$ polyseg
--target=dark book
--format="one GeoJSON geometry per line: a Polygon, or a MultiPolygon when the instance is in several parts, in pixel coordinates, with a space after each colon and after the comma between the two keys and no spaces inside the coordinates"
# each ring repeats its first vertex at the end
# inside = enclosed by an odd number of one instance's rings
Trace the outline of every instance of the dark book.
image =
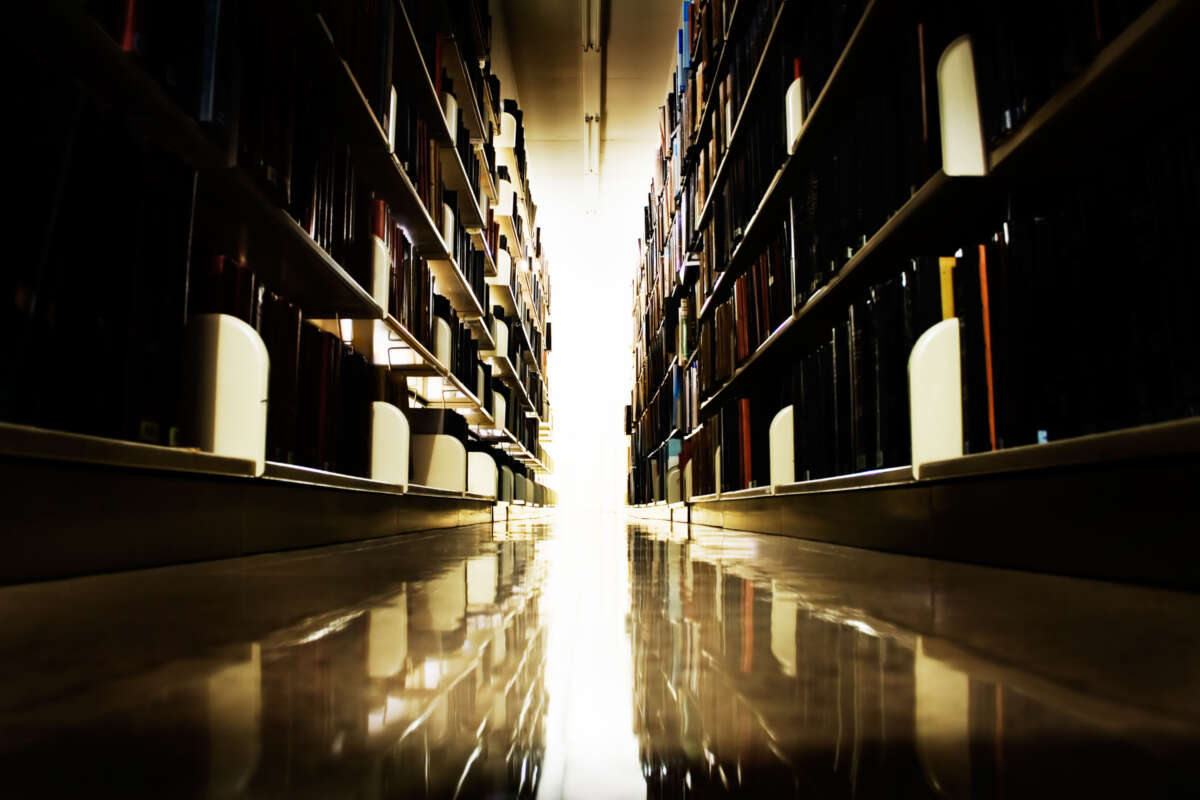
{"type": "Polygon", "coordinates": [[[264,299],[259,331],[267,349],[270,363],[268,398],[267,456],[269,460],[287,463],[296,463],[296,449],[300,344],[302,321],[299,308],[276,294],[267,291],[264,299]]]}

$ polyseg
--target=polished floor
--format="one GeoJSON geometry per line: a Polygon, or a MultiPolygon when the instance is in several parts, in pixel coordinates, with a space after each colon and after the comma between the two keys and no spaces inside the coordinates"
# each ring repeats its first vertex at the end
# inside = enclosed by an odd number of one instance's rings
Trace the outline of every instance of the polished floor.
{"type": "Polygon", "coordinates": [[[476,528],[322,549],[0,588],[0,796],[164,798],[637,797],[969,798],[1200,797],[1200,596],[962,565],[771,537],[601,517],[476,528]]]}

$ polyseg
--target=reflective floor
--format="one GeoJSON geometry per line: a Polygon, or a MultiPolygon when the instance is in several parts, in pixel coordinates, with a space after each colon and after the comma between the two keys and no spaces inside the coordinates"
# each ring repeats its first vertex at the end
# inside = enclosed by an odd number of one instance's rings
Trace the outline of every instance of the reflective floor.
{"type": "Polygon", "coordinates": [[[487,797],[853,797],[858,798],[1197,797],[1200,786],[1200,596],[968,566],[770,537],[601,517],[461,531],[0,589],[0,797],[308,798],[487,797]]]}

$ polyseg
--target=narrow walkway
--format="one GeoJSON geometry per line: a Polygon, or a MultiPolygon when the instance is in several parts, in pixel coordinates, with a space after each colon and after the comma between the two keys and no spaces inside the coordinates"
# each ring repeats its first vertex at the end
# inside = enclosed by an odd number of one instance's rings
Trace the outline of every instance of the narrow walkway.
{"type": "Polygon", "coordinates": [[[1200,742],[1200,596],[946,563],[773,537],[591,516],[400,537],[354,545],[0,588],[0,793],[7,797],[397,798],[402,797],[976,797],[1168,797],[1200,795],[1192,758],[1200,742]]]}

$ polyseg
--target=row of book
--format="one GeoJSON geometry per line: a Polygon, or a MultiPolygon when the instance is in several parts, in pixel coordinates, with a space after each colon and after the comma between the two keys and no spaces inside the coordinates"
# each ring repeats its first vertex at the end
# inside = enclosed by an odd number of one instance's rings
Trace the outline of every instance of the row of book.
{"type": "MultiPolygon", "coordinates": [[[[769,480],[767,429],[780,408],[794,406],[796,478],[804,480],[907,464],[911,458],[906,364],[916,338],[944,317],[957,317],[962,328],[964,453],[1038,443],[1200,414],[1200,369],[1193,348],[1200,332],[1185,306],[1196,287],[1186,223],[1198,212],[1197,113],[1188,105],[1151,131],[1140,130],[1113,146],[1129,157],[1109,162],[1103,173],[1065,173],[1000,186],[990,223],[964,228],[959,243],[923,253],[918,242],[892,273],[853,295],[819,296],[852,257],[941,165],[935,81],[937,59],[950,39],[966,30],[973,34],[983,110],[993,143],[1012,130],[1146,7],[1147,2],[1103,3],[1051,12],[1046,32],[1020,24],[1022,4],[948,6],[933,0],[904,9],[894,33],[880,36],[872,61],[889,65],[882,78],[828,106],[844,123],[796,173],[795,191],[774,226],[755,254],[739,254],[737,273],[723,274],[742,231],[787,153],[757,134],[782,126],[782,118],[756,124],[726,155],[720,201],[693,254],[700,268],[673,276],[654,258],[643,257],[635,291],[635,390],[629,413],[632,446],[631,502],[662,500],[667,473],[691,464],[693,495],[761,486],[769,480]],[[762,362],[691,424],[686,375],[681,409],[664,406],[642,424],[634,411],[646,403],[646,377],[672,362],[689,363],[694,347],[699,402],[717,393],[754,356],[762,362]],[[761,346],[800,308],[809,302],[826,304],[801,318],[765,351],[761,346]],[[674,327],[655,352],[645,345],[651,316],[674,327]],[[678,429],[678,454],[662,438],[678,429]],[[1122,285],[1120,300],[1111,297],[1111,286],[1122,285]]],[[[859,18],[843,3],[784,9],[803,35],[786,39],[763,62],[765,73],[803,79],[807,111],[859,18]]],[[[695,205],[702,156],[695,150],[678,178],[685,205],[695,205]]],[[[785,81],[765,94],[778,104],[785,81]]],[[[652,205],[645,210],[648,223],[664,216],[652,205]]]]}
{"type": "Polygon", "coordinates": [[[790,249],[791,242],[790,229],[782,225],[779,233],[757,259],[734,281],[730,298],[714,308],[711,319],[700,324],[697,346],[701,389],[706,396],[716,391],[723,383],[731,378],[736,368],[748,360],[758,348],[791,314],[793,306],[790,249]]]}
{"type": "Polygon", "coordinates": [[[161,444],[191,444],[180,410],[183,335],[188,305],[188,280],[196,199],[196,172],[130,128],[116,111],[89,98],[73,81],[47,71],[14,82],[14,102],[21,103],[23,124],[13,127],[14,147],[23,155],[14,160],[9,187],[22,200],[13,206],[13,226],[24,234],[13,237],[10,263],[0,273],[0,318],[7,343],[0,358],[0,420],[56,429],[161,444]]]}
{"type": "MultiPolygon", "coordinates": [[[[1200,360],[1194,348],[1200,329],[1186,301],[1198,287],[1186,221],[1200,211],[1200,121],[1193,111],[1145,139],[1141,152],[1101,176],[1070,181],[1044,181],[1012,188],[994,234],[945,256],[918,258],[847,305],[845,318],[815,348],[772,355],[772,363],[789,370],[791,385],[782,391],[775,375],[765,377],[703,424],[715,432],[682,457],[710,458],[720,444],[723,463],[735,453],[736,474],[722,468],[722,492],[763,484],[769,479],[766,436],[770,421],[784,405],[794,405],[796,477],[805,480],[908,464],[910,455],[907,361],[918,336],[938,321],[955,316],[961,325],[964,453],[974,453],[1044,442],[1200,415],[1200,360]],[[773,401],[756,413],[729,412],[766,398],[773,401]],[[1114,302],[1108,287],[1122,285],[1121,299],[1114,302]]],[[[694,477],[696,494],[717,490],[694,477]]]]}
{"type": "Polygon", "coordinates": [[[1103,0],[1082,4],[1055,4],[1049,7],[1031,0],[1012,0],[1002,3],[983,2],[979,0],[953,10],[954,18],[972,33],[984,129],[989,142],[994,145],[1012,133],[1062,85],[1086,69],[1101,49],[1122,32],[1152,4],[1153,0],[1103,0]]]}
{"type": "MultiPolygon", "coordinates": [[[[196,189],[206,184],[208,165],[199,172],[144,137],[141,121],[93,98],[85,76],[65,75],[61,64],[52,64],[16,89],[28,114],[18,133],[27,158],[15,174],[18,190],[31,201],[18,214],[23,228],[43,232],[4,279],[3,321],[18,347],[6,356],[0,391],[0,418],[25,424],[167,445],[193,445],[180,388],[186,385],[185,328],[189,314],[219,312],[242,318],[259,332],[271,356],[268,458],[363,476],[368,468],[366,421],[381,354],[354,351],[335,324],[307,320],[283,281],[276,285],[259,277],[290,273],[231,207],[196,189]],[[78,402],[78,385],[106,387],[86,403],[78,402]],[[67,367],[60,355],[88,353],[67,367]]],[[[435,294],[428,263],[415,252],[399,221],[361,173],[355,151],[342,135],[332,96],[332,75],[321,70],[301,15],[270,0],[235,4],[184,2],[174,17],[156,4],[89,3],[88,9],[139,67],[158,79],[169,96],[228,148],[229,161],[244,171],[363,287],[371,287],[378,269],[376,243],[387,253],[387,310],[432,351],[434,320],[447,317],[458,334],[445,364],[469,387],[488,391],[493,383],[473,341],[445,299],[435,294]]],[[[460,225],[451,241],[474,290],[486,308],[483,256],[460,225]]],[[[429,174],[440,161],[435,144],[397,155],[405,167],[429,174]]],[[[399,130],[417,131],[423,123],[400,94],[388,107],[399,130]]],[[[366,70],[345,40],[337,40],[356,70],[366,70]]],[[[432,212],[448,197],[439,184],[432,212]]]]}

